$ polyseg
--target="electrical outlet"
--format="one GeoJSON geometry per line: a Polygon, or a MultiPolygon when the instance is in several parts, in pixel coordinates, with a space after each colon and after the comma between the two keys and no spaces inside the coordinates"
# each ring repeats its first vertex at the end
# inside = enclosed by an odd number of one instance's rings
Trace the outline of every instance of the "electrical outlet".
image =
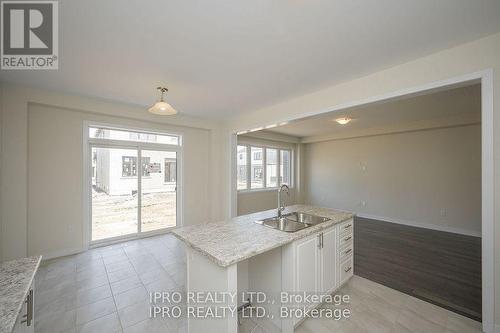
{"type": "Polygon", "coordinates": [[[447,210],[445,209],[441,209],[440,214],[442,217],[448,216],[447,215],[447,210]]]}
{"type": "Polygon", "coordinates": [[[67,227],[67,229],[68,233],[72,233],[74,230],[73,224],[69,224],[67,227]]]}
{"type": "Polygon", "coordinates": [[[365,207],[366,205],[366,201],[362,201],[360,202],[361,206],[365,207]]]}

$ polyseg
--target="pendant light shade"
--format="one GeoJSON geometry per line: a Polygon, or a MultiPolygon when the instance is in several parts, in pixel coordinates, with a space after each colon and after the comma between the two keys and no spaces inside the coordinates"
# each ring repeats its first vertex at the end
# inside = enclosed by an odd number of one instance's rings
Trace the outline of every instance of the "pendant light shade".
{"type": "Polygon", "coordinates": [[[157,88],[160,92],[160,100],[150,107],[148,111],[151,113],[159,115],[173,115],[177,114],[177,111],[168,103],[164,101],[164,95],[168,90],[167,88],[163,87],[159,87],[157,88]]]}
{"type": "Polygon", "coordinates": [[[352,119],[348,117],[341,117],[343,118],[339,118],[335,119],[336,122],[342,125],[345,125],[349,123],[352,119]]]}

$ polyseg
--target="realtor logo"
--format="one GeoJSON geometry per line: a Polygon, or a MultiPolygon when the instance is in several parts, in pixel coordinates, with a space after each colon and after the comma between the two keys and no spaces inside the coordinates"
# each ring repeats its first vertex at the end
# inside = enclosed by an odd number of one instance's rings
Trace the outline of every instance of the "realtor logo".
{"type": "Polygon", "coordinates": [[[1,16],[2,20],[1,29],[1,69],[58,69],[58,1],[1,1],[1,16]]]}

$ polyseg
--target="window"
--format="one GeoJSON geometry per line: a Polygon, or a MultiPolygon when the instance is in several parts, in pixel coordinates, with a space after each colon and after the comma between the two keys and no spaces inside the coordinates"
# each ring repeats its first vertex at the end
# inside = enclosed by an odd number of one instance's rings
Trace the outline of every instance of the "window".
{"type": "Polygon", "coordinates": [[[171,135],[157,134],[134,131],[115,129],[100,127],[89,127],[89,138],[104,139],[110,140],[125,141],[155,143],[159,144],[180,145],[180,140],[179,136],[171,135]]]}
{"type": "Polygon", "coordinates": [[[253,157],[251,163],[251,170],[252,168],[251,177],[251,187],[252,189],[261,188],[264,186],[263,177],[263,170],[262,172],[263,167],[262,154],[263,148],[257,147],[251,147],[251,154],[253,157]]]}
{"type": "Polygon", "coordinates": [[[238,146],[237,149],[238,160],[237,161],[237,188],[238,190],[247,188],[247,169],[246,165],[247,155],[247,147],[245,146],[238,146]]]}
{"type": "Polygon", "coordinates": [[[128,156],[122,156],[122,177],[130,177],[137,176],[137,159],[136,157],[128,156]]]}
{"type": "Polygon", "coordinates": [[[171,159],[165,159],[164,166],[164,181],[165,183],[172,182],[176,182],[177,175],[176,172],[176,161],[171,159]]]}
{"type": "MultiPolygon", "coordinates": [[[[137,175],[137,157],[133,156],[122,156],[122,177],[136,177],[137,175]]],[[[142,160],[142,175],[145,176],[149,176],[151,171],[150,158],[148,157],[143,157],[142,160]]]]}
{"type": "Polygon", "coordinates": [[[278,172],[277,168],[278,154],[278,150],[276,149],[267,148],[266,151],[266,183],[267,187],[277,187],[278,185],[278,172]]]}
{"type": "Polygon", "coordinates": [[[136,132],[129,132],[129,137],[130,141],[149,142],[157,142],[157,135],[153,134],[136,132]]]}
{"type": "Polygon", "coordinates": [[[286,150],[281,150],[280,153],[281,153],[280,160],[280,184],[285,184],[290,185],[291,173],[290,151],[286,150]]]}
{"type": "Polygon", "coordinates": [[[236,157],[237,177],[237,190],[275,188],[283,184],[291,186],[292,174],[292,150],[288,149],[283,149],[271,147],[259,147],[248,145],[238,145],[236,157]]]}

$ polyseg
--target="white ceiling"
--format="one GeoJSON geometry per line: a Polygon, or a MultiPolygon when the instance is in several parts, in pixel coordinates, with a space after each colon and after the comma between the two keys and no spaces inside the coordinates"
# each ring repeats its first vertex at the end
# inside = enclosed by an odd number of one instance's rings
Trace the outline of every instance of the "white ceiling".
{"type": "Polygon", "coordinates": [[[45,87],[50,89],[147,106],[157,97],[155,87],[161,83],[166,83],[170,89],[167,99],[179,111],[190,115],[214,118],[232,116],[347,80],[496,32],[500,31],[500,0],[370,0],[356,1],[334,0],[275,0],[232,1],[222,0],[207,1],[165,0],[131,1],[116,0],[60,0],[60,56],[59,71],[0,71],[1,80],[45,87]]]}
{"type": "Polygon", "coordinates": [[[369,104],[364,106],[349,108],[341,111],[331,112],[301,120],[265,131],[303,138],[319,137],[325,135],[348,136],[353,133],[360,133],[364,130],[371,129],[389,129],[419,122],[425,126],[433,126],[438,121],[447,123],[460,117],[460,122],[467,121],[479,122],[481,115],[481,88],[479,84],[457,88],[438,92],[384,102],[369,104]],[[346,125],[340,125],[334,120],[342,117],[350,117],[352,121],[346,125]]]}

